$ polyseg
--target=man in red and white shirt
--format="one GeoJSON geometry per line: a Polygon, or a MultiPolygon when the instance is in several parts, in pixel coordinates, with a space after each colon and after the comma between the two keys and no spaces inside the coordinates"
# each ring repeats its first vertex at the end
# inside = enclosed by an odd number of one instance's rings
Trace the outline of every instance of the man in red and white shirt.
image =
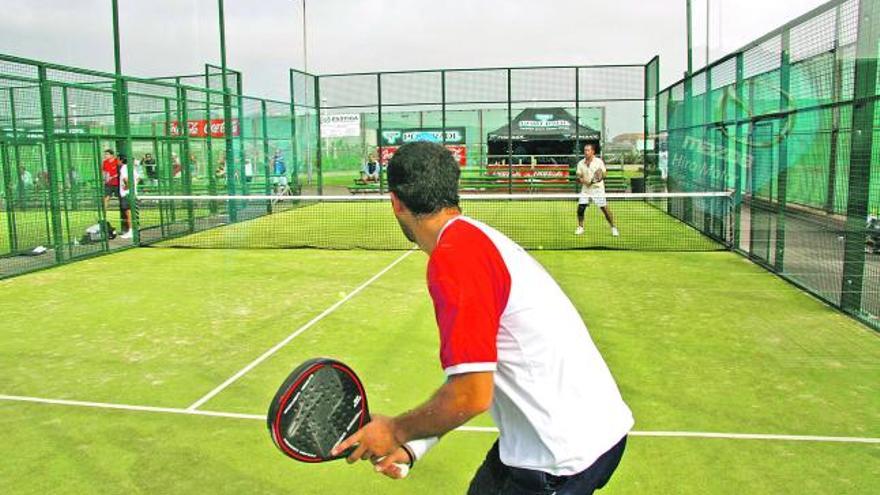
{"type": "Polygon", "coordinates": [[[105,213],[109,208],[109,201],[112,196],[119,197],[119,169],[120,163],[113,150],[107,148],[104,152],[104,158],[102,164],[102,172],[104,184],[103,200],[105,213]]]}
{"type": "Polygon", "coordinates": [[[358,443],[348,461],[371,459],[384,474],[395,479],[402,474],[393,463],[412,462],[424,455],[439,437],[489,409],[501,435],[471,482],[468,494],[584,494],[604,486],[619,463],[633,419],[607,367],[573,304],[542,266],[522,248],[495,229],[462,215],[458,205],[459,166],[444,147],[426,142],[402,145],[390,162],[387,171],[393,211],[405,235],[429,255],[427,280],[440,333],[440,362],[448,378],[428,402],[395,418],[374,415],[372,421],[337,447],[338,452],[358,443]]]}

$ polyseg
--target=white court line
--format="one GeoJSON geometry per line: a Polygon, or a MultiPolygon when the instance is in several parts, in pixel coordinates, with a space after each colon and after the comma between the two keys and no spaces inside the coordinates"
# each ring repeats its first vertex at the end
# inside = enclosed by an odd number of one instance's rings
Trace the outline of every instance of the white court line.
{"type": "Polygon", "coordinates": [[[266,420],[265,416],[246,414],[174,408],[95,402],[72,400],[38,398],[34,397],[7,395],[0,394],[0,400],[5,401],[9,401],[35,403],[68,406],[145,412],[156,413],[176,414],[200,416],[208,416],[251,420],[255,419],[266,420]]]}
{"type": "MultiPolygon", "coordinates": [[[[216,417],[265,421],[265,416],[261,415],[161,407],[69,400],[38,398],[34,397],[7,395],[0,394],[0,401],[35,403],[76,407],[80,407],[158,413],[216,417]]],[[[880,438],[874,437],[855,437],[767,434],[676,431],[631,431],[630,436],[656,437],[719,439],[746,440],[791,441],[846,443],[880,444],[880,438]]],[[[498,433],[497,427],[462,426],[455,430],[463,432],[488,433],[498,433]]]]}
{"type": "Polygon", "coordinates": [[[230,385],[278,351],[299,335],[327,316],[356,295],[415,251],[415,249],[411,249],[398,258],[389,265],[366,281],[343,298],[335,303],[260,356],[225,381],[192,404],[187,409],[191,411],[195,410],[225,389],[230,385]]]}

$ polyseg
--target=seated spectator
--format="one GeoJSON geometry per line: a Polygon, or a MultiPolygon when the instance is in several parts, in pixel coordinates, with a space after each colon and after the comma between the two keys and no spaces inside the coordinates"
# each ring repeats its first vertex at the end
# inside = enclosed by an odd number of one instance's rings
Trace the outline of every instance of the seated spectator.
{"type": "Polygon", "coordinates": [[[361,171],[361,180],[365,182],[378,182],[380,178],[381,166],[377,159],[376,153],[370,153],[367,161],[364,165],[361,171]]]}
{"type": "Polygon", "coordinates": [[[33,185],[33,181],[31,173],[23,166],[19,166],[19,177],[21,191],[29,188],[33,185]]]}
{"type": "Polygon", "coordinates": [[[283,155],[280,149],[275,149],[273,157],[273,171],[274,175],[282,175],[286,174],[286,166],[283,155]]]}
{"type": "Polygon", "coordinates": [[[182,174],[182,165],[180,159],[176,153],[172,153],[172,178],[180,178],[182,174]]]}
{"type": "Polygon", "coordinates": [[[866,252],[872,254],[880,254],[880,218],[871,214],[867,219],[866,228],[866,252]]]}
{"type": "Polygon", "coordinates": [[[245,178],[246,182],[252,182],[253,178],[253,164],[251,158],[246,158],[244,165],[244,170],[245,178]]]}
{"type": "Polygon", "coordinates": [[[286,174],[287,171],[283,156],[280,150],[276,148],[273,158],[273,173],[272,182],[274,185],[274,193],[277,195],[282,195],[290,193],[289,183],[286,174]]]}
{"type": "Polygon", "coordinates": [[[155,184],[158,180],[157,164],[151,153],[146,153],[143,158],[142,163],[145,169],[145,173],[151,184],[155,184]]]}

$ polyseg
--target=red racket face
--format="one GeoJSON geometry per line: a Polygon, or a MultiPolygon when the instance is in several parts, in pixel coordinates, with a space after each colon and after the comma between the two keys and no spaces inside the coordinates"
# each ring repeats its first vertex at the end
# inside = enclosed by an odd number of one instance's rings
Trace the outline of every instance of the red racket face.
{"type": "Polygon", "coordinates": [[[267,417],[267,423],[273,442],[286,455],[301,462],[323,462],[346,457],[352,449],[335,456],[330,455],[332,448],[359,429],[370,420],[365,391],[362,383],[351,368],[341,362],[324,358],[308,360],[291,373],[279,389],[270,405],[267,417]]]}

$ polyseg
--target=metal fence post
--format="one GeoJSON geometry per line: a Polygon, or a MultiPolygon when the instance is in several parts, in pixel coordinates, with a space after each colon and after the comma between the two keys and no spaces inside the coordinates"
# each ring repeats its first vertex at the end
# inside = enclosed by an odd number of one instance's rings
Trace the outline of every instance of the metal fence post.
{"type": "MultiPolygon", "coordinates": [[[[188,128],[189,115],[188,108],[188,97],[187,90],[182,86],[178,84],[177,91],[179,105],[180,117],[180,121],[184,123],[182,127],[184,133],[183,138],[183,143],[181,151],[182,157],[181,156],[182,171],[181,176],[183,183],[185,195],[192,195],[192,166],[190,140],[190,134],[188,128]]],[[[193,201],[186,201],[187,219],[188,228],[191,233],[195,231],[193,201]]],[[[210,123],[207,130],[210,134],[210,123]]]]}
{"type": "Polygon", "coordinates": [[[735,90],[736,94],[735,115],[735,166],[734,203],[734,248],[738,248],[741,235],[741,219],[743,196],[743,173],[748,164],[744,161],[751,159],[743,153],[744,123],[745,115],[743,105],[745,101],[744,70],[744,57],[742,52],[736,54],[736,81],[735,90]]]}
{"type": "Polygon", "coordinates": [[[835,32],[833,50],[834,57],[832,75],[832,101],[833,105],[831,109],[832,115],[832,122],[831,139],[829,155],[829,162],[828,183],[825,209],[827,213],[835,213],[835,202],[838,160],[839,139],[841,118],[839,102],[842,94],[842,67],[843,63],[840,51],[840,45],[841,9],[839,5],[835,8],[835,32]]]}
{"type": "Polygon", "coordinates": [[[377,73],[377,98],[378,120],[377,142],[378,146],[379,176],[379,186],[380,194],[383,193],[384,185],[384,178],[387,168],[387,163],[384,168],[382,163],[383,157],[383,146],[382,141],[383,137],[382,100],[381,77],[381,73],[377,73]]]}
{"type": "Polygon", "coordinates": [[[323,172],[322,149],[323,144],[321,138],[321,111],[320,88],[320,79],[318,76],[314,76],[314,87],[316,118],[315,127],[316,125],[316,154],[317,176],[317,191],[318,195],[323,195],[323,172]]]}
{"type": "Polygon", "coordinates": [[[299,161],[296,131],[296,102],[295,95],[294,74],[293,70],[289,70],[289,77],[290,103],[290,129],[291,151],[291,163],[293,170],[293,182],[296,190],[298,194],[301,190],[299,184],[299,161]]]}
{"type": "MultiPolygon", "coordinates": [[[[261,119],[263,142],[264,165],[263,168],[264,172],[263,175],[265,180],[264,189],[264,194],[269,196],[269,169],[270,165],[269,152],[268,123],[267,114],[267,108],[266,101],[261,99],[261,119]]],[[[267,213],[272,213],[272,208],[271,201],[267,203],[267,213]]]]}
{"type": "MultiPolygon", "coordinates": [[[[778,151],[779,175],[777,185],[777,204],[778,210],[777,215],[776,236],[775,257],[774,264],[777,271],[782,272],[784,267],[785,245],[785,222],[787,202],[788,154],[788,139],[780,139],[778,151]]],[[[790,76],[791,70],[790,29],[785,29],[782,36],[780,67],[780,88],[781,92],[779,101],[780,111],[785,112],[779,123],[781,131],[788,128],[790,117],[787,112],[792,109],[786,107],[790,106],[790,76]]]]}
{"type": "Polygon", "coordinates": [[[508,115],[507,114],[508,127],[508,194],[512,194],[513,174],[513,166],[512,162],[513,158],[513,151],[512,136],[513,132],[512,117],[512,71],[509,67],[507,70],[507,103],[508,115]]]}
{"type": "Polygon", "coordinates": [[[857,315],[861,310],[865,263],[866,219],[869,203],[869,184],[871,176],[871,163],[873,144],[875,108],[878,104],[874,101],[877,85],[877,41],[880,36],[880,0],[860,0],[855,68],[852,126],[849,179],[849,193],[847,211],[841,304],[842,309],[857,315]]]}
{"type": "Polygon", "coordinates": [[[64,243],[62,231],[61,206],[57,192],[58,171],[54,137],[55,131],[52,97],[52,86],[48,79],[45,65],[38,65],[38,72],[42,126],[47,170],[52,240],[56,263],[62,263],[64,259],[63,251],[64,243]]]}

